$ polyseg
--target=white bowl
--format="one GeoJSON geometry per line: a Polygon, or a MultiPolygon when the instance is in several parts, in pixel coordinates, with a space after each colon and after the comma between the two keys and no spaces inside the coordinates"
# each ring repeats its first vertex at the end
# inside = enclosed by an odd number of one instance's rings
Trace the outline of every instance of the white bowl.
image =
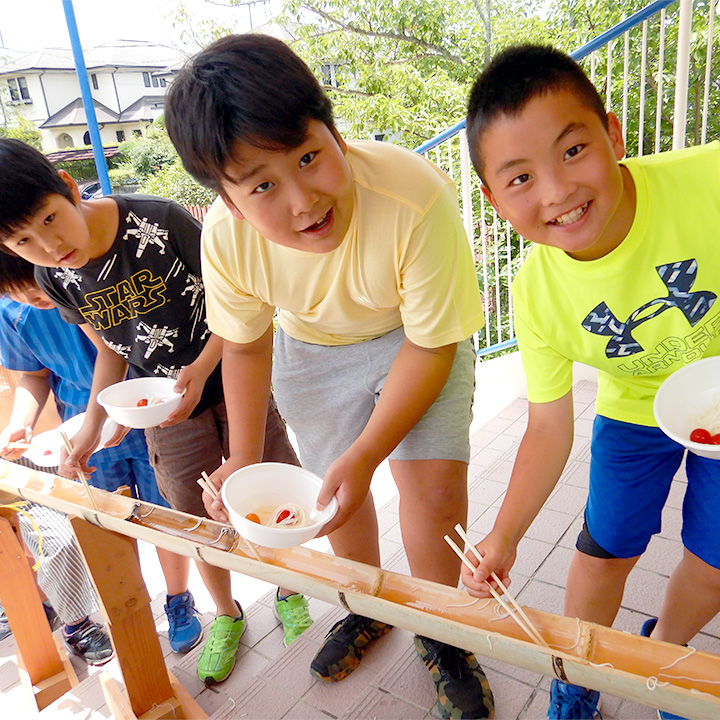
{"type": "MultiPolygon", "coordinates": [[[[65,446],[60,432],[64,432],[70,440],[80,430],[85,417],[85,412],[72,417],[56,428],[39,434],[32,438],[31,447],[22,455],[39,467],[55,467],[60,464],[61,449],[65,446]]],[[[113,436],[118,426],[114,420],[107,418],[101,431],[101,439],[93,452],[99,452],[113,436]]]]}
{"type": "Polygon", "coordinates": [[[143,429],[157,426],[166,420],[170,413],[178,407],[184,394],[174,392],[175,380],[171,378],[151,376],[123,381],[107,387],[98,394],[97,401],[105,409],[109,416],[119,424],[127,427],[143,429]],[[148,401],[153,398],[159,398],[163,400],[157,404],[138,407],[138,402],[144,399],[148,401]]]}
{"type": "Polygon", "coordinates": [[[711,445],[699,443],[690,440],[690,435],[693,430],[703,426],[700,417],[714,405],[720,403],[720,355],[696,361],[673,373],[662,383],[655,396],[653,408],[656,421],[665,434],[697,455],[713,459],[720,459],[720,445],[711,445]]]}
{"type": "Polygon", "coordinates": [[[314,538],[325,524],[331,520],[339,508],[335,496],[322,511],[316,510],[316,502],[323,480],[309,471],[297,466],[283,463],[267,462],[247,466],[231,474],[223,484],[221,492],[222,499],[232,524],[244,538],[259,545],[275,548],[287,548],[302,544],[314,538]],[[245,516],[263,506],[278,506],[287,503],[294,503],[302,507],[309,513],[312,524],[304,527],[268,527],[249,520],[245,516]]]}

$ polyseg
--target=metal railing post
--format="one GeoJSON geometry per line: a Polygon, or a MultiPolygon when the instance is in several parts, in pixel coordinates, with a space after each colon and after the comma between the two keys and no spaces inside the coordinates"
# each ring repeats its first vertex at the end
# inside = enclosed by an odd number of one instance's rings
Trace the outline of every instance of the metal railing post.
{"type": "Polygon", "coordinates": [[[678,31],[675,96],[673,123],[673,149],[685,148],[686,136],[688,87],[689,77],[689,61],[690,39],[692,27],[692,12],[693,0],[680,0],[680,7],[678,31]]]}

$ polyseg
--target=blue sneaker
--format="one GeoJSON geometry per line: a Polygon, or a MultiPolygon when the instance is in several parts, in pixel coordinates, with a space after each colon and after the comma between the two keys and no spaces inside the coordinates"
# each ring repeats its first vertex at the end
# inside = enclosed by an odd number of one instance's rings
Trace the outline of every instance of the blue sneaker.
{"type": "MultiPolygon", "coordinates": [[[[650,618],[644,622],[641,629],[641,635],[649,638],[657,623],[657,618],[650,618]]],[[[657,712],[659,720],[686,720],[686,719],[666,711],[658,710],[657,712]]]]}
{"type": "Polygon", "coordinates": [[[562,682],[554,678],[551,685],[550,698],[550,703],[547,716],[548,720],[593,720],[597,718],[602,720],[602,716],[598,709],[599,693],[582,687],[562,682]]]}
{"type": "Polygon", "coordinates": [[[168,636],[172,650],[177,653],[186,653],[200,642],[203,632],[194,603],[194,598],[188,590],[183,593],[167,597],[167,601],[164,607],[165,612],[168,618],[169,626],[168,636]]]}

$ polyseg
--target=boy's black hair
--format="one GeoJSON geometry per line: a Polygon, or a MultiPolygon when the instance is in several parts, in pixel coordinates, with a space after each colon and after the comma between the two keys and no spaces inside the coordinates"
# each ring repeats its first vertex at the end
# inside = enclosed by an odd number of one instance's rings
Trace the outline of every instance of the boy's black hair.
{"type": "Polygon", "coordinates": [[[44,204],[50,194],[60,194],[75,204],[72,192],[60,176],[57,170],[43,154],[34,148],[16,139],[0,138],[0,243],[20,227],[31,220],[44,204]]]}
{"type": "Polygon", "coordinates": [[[262,34],[244,34],[225,37],[213,43],[189,61],[173,81],[166,97],[165,120],[167,131],[187,171],[199,182],[222,195],[221,181],[230,179],[226,174],[226,165],[232,159],[236,143],[245,142],[262,149],[279,150],[297,147],[305,140],[309,120],[319,120],[335,133],[331,104],[314,75],[301,59],[284,42],[262,34]]]}
{"type": "Polygon", "coordinates": [[[526,44],[510,47],[497,54],[476,80],[470,94],[466,127],[471,160],[478,174],[485,185],[483,159],[480,152],[481,134],[496,117],[503,114],[512,116],[520,112],[531,99],[551,91],[565,89],[574,92],[583,103],[598,115],[607,130],[609,125],[603,101],[596,89],[578,63],[565,53],[550,46],[526,44]]]}
{"type": "Polygon", "coordinates": [[[34,277],[34,265],[28,261],[14,254],[6,253],[0,254],[0,296],[11,293],[37,287],[37,283],[34,277]]]}

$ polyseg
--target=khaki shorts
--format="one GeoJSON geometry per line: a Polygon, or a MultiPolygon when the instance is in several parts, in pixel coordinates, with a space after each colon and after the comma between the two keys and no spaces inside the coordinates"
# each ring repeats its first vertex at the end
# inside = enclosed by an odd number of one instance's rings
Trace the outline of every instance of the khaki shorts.
{"type": "MultiPolygon", "coordinates": [[[[154,427],[145,430],[149,459],[154,470],[160,492],[173,509],[203,517],[208,517],[202,502],[202,491],[197,481],[203,471],[211,475],[228,455],[228,427],[226,409],[224,401],[177,425],[166,428],[154,427]]],[[[268,409],[263,460],[299,464],[296,454],[288,438],[285,425],[271,395],[268,409]]]]}

